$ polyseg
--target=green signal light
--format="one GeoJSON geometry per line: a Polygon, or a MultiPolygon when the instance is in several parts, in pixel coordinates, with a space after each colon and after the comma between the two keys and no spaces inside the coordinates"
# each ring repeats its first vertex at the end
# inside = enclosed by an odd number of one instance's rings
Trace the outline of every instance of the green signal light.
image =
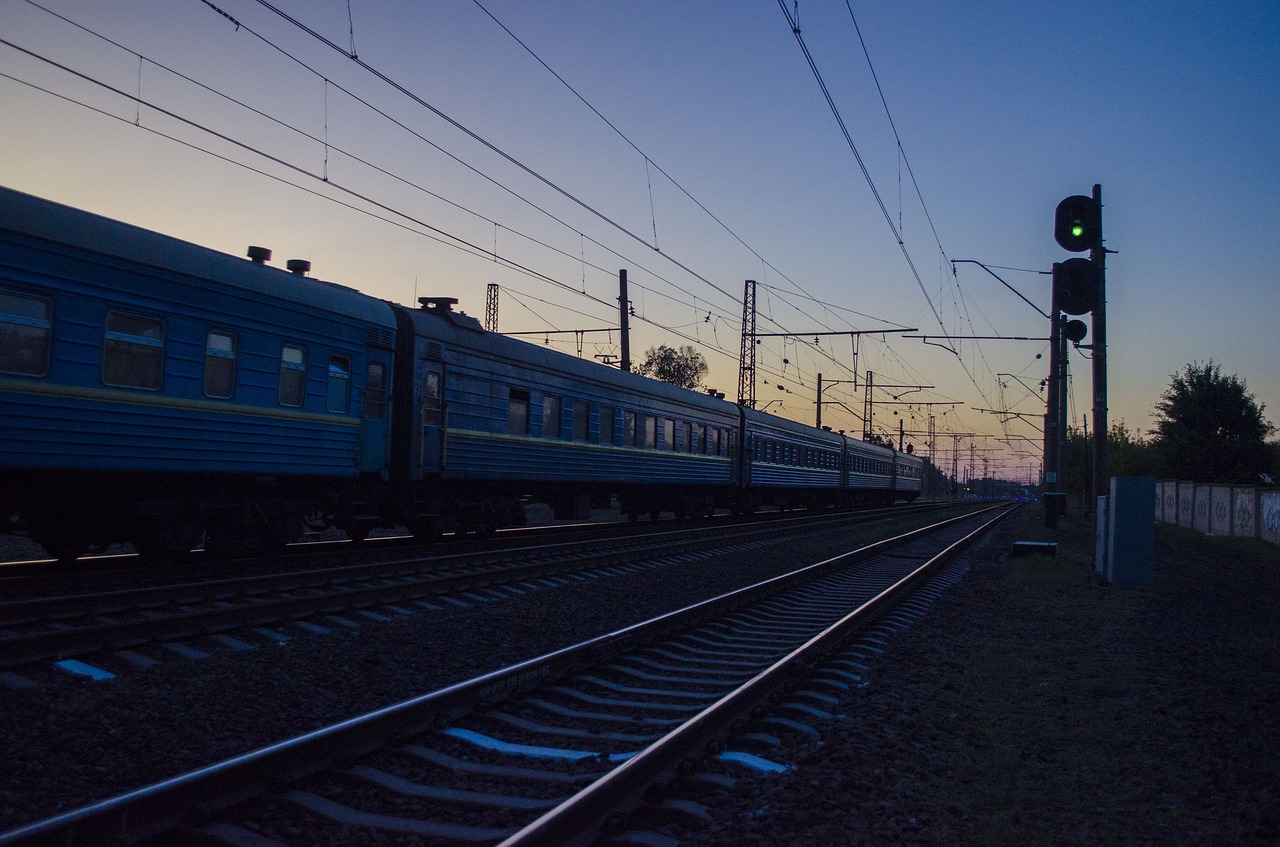
{"type": "Polygon", "coordinates": [[[1079,195],[1074,195],[1061,201],[1055,210],[1054,237],[1059,245],[1072,252],[1081,252],[1095,248],[1100,240],[1101,226],[1101,208],[1099,203],[1090,197],[1079,195]]]}

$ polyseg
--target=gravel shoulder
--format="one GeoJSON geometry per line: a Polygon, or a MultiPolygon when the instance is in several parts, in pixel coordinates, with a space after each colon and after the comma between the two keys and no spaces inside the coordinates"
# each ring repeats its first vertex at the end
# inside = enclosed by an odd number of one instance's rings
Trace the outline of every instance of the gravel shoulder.
{"type": "Polygon", "coordinates": [[[159,663],[146,669],[132,668],[111,655],[84,658],[120,673],[117,679],[96,682],[45,666],[23,671],[39,684],[33,689],[0,688],[0,832],[440,688],[446,685],[535,656],[843,552],[890,534],[939,518],[883,520],[795,540],[767,544],[742,554],[676,560],[631,573],[584,580],[515,597],[468,602],[465,607],[441,601],[438,609],[407,614],[381,608],[382,621],[371,621],[354,612],[345,617],[361,625],[350,627],[322,618],[311,621],[330,630],[320,636],[286,622],[272,629],[290,637],[283,645],[250,629],[233,633],[253,649],[228,649],[207,638],[187,642],[209,654],[200,660],[181,659],[158,644],[135,649],[159,663]]]}
{"type": "Polygon", "coordinates": [[[1092,520],[1071,514],[1053,531],[1044,528],[1041,509],[1029,506],[1003,524],[996,539],[973,555],[970,571],[923,620],[896,638],[844,710],[845,718],[825,728],[823,745],[801,753],[790,775],[754,781],[714,804],[715,823],[682,841],[689,845],[767,844],[808,845],[1217,845],[1280,844],[1280,551],[1263,543],[1204,537],[1177,528],[1157,528],[1153,586],[1144,590],[1122,590],[1099,584],[1092,575],[1092,520]],[[1007,558],[1013,540],[1057,540],[1058,557],[1007,558]]]}

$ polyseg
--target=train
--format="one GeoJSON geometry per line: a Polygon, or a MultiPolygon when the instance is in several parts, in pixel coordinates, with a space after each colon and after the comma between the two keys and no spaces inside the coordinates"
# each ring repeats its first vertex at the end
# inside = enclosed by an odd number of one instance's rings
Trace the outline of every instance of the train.
{"type": "Polygon", "coordinates": [[[706,516],[719,509],[815,508],[911,501],[921,494],[922,460],[910,453],[774,416],[709,392],[692,391],[489,331],[447,297],[426,297],[410,308],[311,276],[309,262],[291,259],[281,270],[262,247],[234,256],[6,188],[0,188],[0,508],[6,531],[23,533],[64,561],[122,542],[154,561],[170,561],[195,549],[232,552],[274,550],[320,527],[334,526],[359,541],[378,527],[403,527],[426,538],[445,531],[485,533],[522,524],[530,497],[571,518],[612,503],[627,516],[706,516]]]}

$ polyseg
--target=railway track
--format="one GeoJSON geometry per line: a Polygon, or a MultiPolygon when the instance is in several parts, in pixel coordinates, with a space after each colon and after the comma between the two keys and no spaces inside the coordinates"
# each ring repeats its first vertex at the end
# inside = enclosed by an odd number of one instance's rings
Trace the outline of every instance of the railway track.
{"type": "MultiPolygon", "coordinates": [[[[648,532],[666,532],[689,525],[685,522],[669,520],[635,523],[616,521],[531,526],[497,531],[493,536],[446,535],[428,543],[411,536],[376,536],[355,545],[346,539],[324,540],[320,538],[288,546],[287,552],[272,556],[210,557],[193,550],[193,561],[159,567],[145,563],[134,553],[124,552],[87,556],[70,563],[38,558],[0,562],[0,597],[8,599],[105,592],[111,590],[256,575],[267,572],[291,572],[399,559],[430,559],[524,549],[541,544],[631,537],[648,532]]],[[[929,513],[958,505],[951,501],[932,501],[908,505],[859,509],[840,513],[856,519],[929,513]]],[[[792,519],[793,513],[763,512],[747,517],[724,514],[703,520],[702,525],[760,523],[792,519]]]]}
{"type": "MultiPolygon", "coordinates": [[[[687,778],[722,779],[726,768],[781,766],[768,760],[769,722],[798,726],[824,709],[822,692],[796,693],[767,708],[770,696],[816,669],[855,633],[923,583],[963,546],[1008,512],[987,510],[883,541],[771,580],[384,709],[0,836],[0,844],[100,844],[151,837],[230,844],[344,843],[346,834],[368,827],[412,835],[426,844],[469,843],[515,845],[587,843],[608,822],[619,822],[653,784],[677,770],[687,778]]],[[[697,814],[687,803],[667,802],[666,812],[697,814]]],[[[659,843],[639,832],[632,843],[659,843]]]]}
{"type": "Polygon", "coordinates": [[[0,602],[0,671],[42,661],[70,662],[66,669],[92,674],[94,670],[75,663],[78,657],[104,651],[123,651],[148,643],[166,643],[322,616],[345,614],[401,604],[429,603],[431,598],[557,578],[573,573],[667,555],[700,551],[803,531],[815,531],[881,516],[882,512],[850,514],[796,515],[768,520],[664,530],[643,534],[592,533],[582,540],[511,546],[434,557],[383,555],[370,561],[183,583],[0,602]]]}

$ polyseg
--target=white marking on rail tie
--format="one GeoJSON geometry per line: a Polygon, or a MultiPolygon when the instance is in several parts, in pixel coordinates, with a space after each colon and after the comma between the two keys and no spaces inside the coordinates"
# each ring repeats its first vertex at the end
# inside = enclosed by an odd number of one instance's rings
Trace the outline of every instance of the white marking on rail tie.
{"type": "Polygon", "coordinates": [[[784,773],[795,769],[794,765],[783,765],[750,753],[730,751],[720,753],[719,760],[736,763],[761,772],[770,773],[784,773]]]}
{"type": "Polygon", "coordinates": [[[488,749],[511,755],[519,755],[534,758],[568,761],[578,761],[586,759],[605,759],[610,762],[619,762],[628,760],[638,753],[634,752],[611,754],[607,754],[596,752],[511,743],[475,731],[454,727],[443,730],[443,734],[488,749]]]}
{"type": "Polygon", "coordinates": [[[54,663],[55,667],[74,675],[85,676],[98,681],[117,678],[115,674],[104,669],[93,666],[78,660],[62,660],[54,663]]]}
{"type": "Polygon", "coordinates": [[[132,650],[121,650],[114,653],[116,657],[128,662],[136,667],[145,669],[160,664],[158,660],[149,657],[132,650]]]}

